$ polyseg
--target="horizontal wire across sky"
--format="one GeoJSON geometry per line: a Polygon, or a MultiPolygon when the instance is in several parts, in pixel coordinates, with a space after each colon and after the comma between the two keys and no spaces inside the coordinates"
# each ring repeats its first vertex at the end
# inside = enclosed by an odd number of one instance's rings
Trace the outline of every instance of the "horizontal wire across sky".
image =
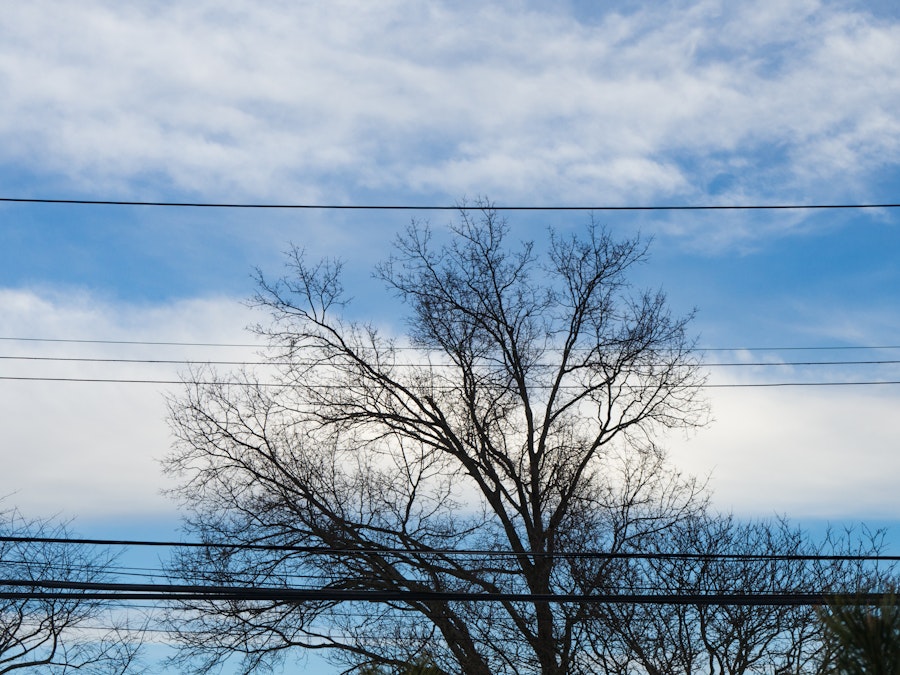
{"type": "Polygon", "coordinates": [[[190,542],[166,540],[141,540],[64,537],[16,536],[2,535],[0,542],[116,547],[153,547],[250,550],[306,553],[326,555],[403,554],[432,555],[450,555],[507,558],[528,557],[550,557],[566,559],[677,560],[791,561],[837,562],[841,561],[900,562],[900,555],[864,554],[787,554],[767,553],[761,554],[715,553],[570,551],[542,552],[523,551],[519,552],[490,549],[421,549],[372,547],[340,548],[283,544],[226,542],[190,542]]]}
{"type": "Polygon", "coordinates": [[[452,205],[425,205],[402,204],[387,205],[365,204],[310,204],[288,203],[248,203],[149,201],[130,200],[0,197],[0,203],[45,204],[93,206],[123,206],[193,208],[264,209],[323,210],[393,210],[448,211],[471,210],[516,211],[694,211],[747,210],[823,210],[888,209],[900,208],[900,203],[789,204],[709,205],[550,205],[502,205],[491,203],[463,203],[452,205]]]}
{"type": "Polygon", "coordinates": [[[0,599],[29,600],[117,600],[203,602],[228,601],[306,602],[517,602],[559,604],[695,605],[760,606],[818,606],[837,603],[865,605],[879,605],[894,596],[887,593],[846,594],[842,593],[607,593],[588,594],[568,593],[535,594],[531,593],[378,590],[374,589],[349,590],[328,588],[287,588],[201,585],[104,583],[0,579],[0,588],[17,587],[21,590],[0,590],[0,599]]]}
{"type": "MultiPolygon", "coordinates": [[[[135,365],[229,366],[235,367],[256,366],[303,366],[303,362],[233,360],[142,358],[109,358],[7,354],[0,356],[0,363],[18,362],[33,363],[81,363],[135,365]]],[[[262,344],[126,340],[120,340],[0,336],[1,343],[93,344],[144,346],[170,346],[204,348],[212,347],[231,348],[264,348],[262,344]]],[[[711,361],[698,364],[704,368],[767,368],[790,367],[815,368],[841,366],[895,366],[900,364],[900,359],[843,359],[833,360],[719,362],[711,361]]],[[[742,383],[706,383],[694,385],[701,388],[817,387],[898,385],[900,380],[892,379],[857,378],[849,381],[789,381],[742,383]]],[[[773,353],[781,351],[885,351],[900,350],[900,345],[857,345],[829,346],[816,345],[812,346],[766,347],[697,347],[694,353],[733,352],[773,353]]],[[[0,381],[17,381],[177,385],[185,383],[182,379],[11,375],[0,375],[0,381]]],[[[452,367],[450,363],[404,363],[396,365],[417,368],[431,368],[452,367]]],[[[210,385],[216,384],[235,385],[243,383],[224,381],[198,381],[193,384],[210,385]]],[[[286,387],[292,384],[272,382],[258,382],[262,387],[286,387]]],[[[394,347],[398,351],[423,351],[414,347],[394,347]]]]}
{"type": "MultiPolygon", "coordinates": [[[[96,344],[146,346],[170,346],[232,348],[252,348],[259,349],[265,347],[265,343],[242,343],[173,341],[129,340],[60,338],[9,336],[0,336],[0,341],[11,342],[59,343],[70,344],[96,344]]],[[[740,346],[724,347],[700,346],[688,351],[697,352],[742,352],[807,351],[842,351],[865,350],[900,350],[900,345],[802,345],[792,346],[740,346]]],[[[401,350],[422,351],[417,348],[398,346],[396,350],[401,350]]]]}
{"type": "MultiPolygon", "coordinates": [[[[220,380],[180,380],[117,378],[10,376],[0,376],[0,381],[67,383],[118,384],[188,385],[209,386],[241,386],[248,385],[266,388],[289,388],[296,387],[297,383],[257,382],[248,382],[220,380]]],[[[830,387],[889,386],[900,385],[900,380],[858,380],[854,381],[794,381],[743,383],[722,383],[684,384],[681,388],[711,389],[726,388],[774,388],[797,387],[830,387]]],[[[336,390],[347,389],[342,385],[308,385],[304,388],[323,390],[336,390]]],[[[429,387],[430,391],[455,391],[453,387],[429,387]]],[[[563,390],[582,387],[574,385],[563,385],[554,388],[563,390]]],[[[550,389],[553,385],[535,386],[530,389],[550,389]]]]}
{"type": "MultiPolygon", "coordinates": [[[[280,585],[261,585],[250,580],[246,584],[216,585],[208,583],[172,584],[173,575],[160,569],[119,566],[109,571],[119,576],[167,580],[136,583],[70,581],[52,578],[58,568],[51,563],[40,580],[12,577],[0,578],[0,599],[87,599],[129,601],[247,600],[312,601],[354,601],[377,602],[405,600],[554,602],[669,604],[816,605],[841,600],[875,605],[885,599],[883,594],[852,595],[833,593],[788,593],[715,591],[674,593],[666,587],[650,586],[596,594],[552,594],[541,596],[525,593],[462,592],[446,595],[427,591],[420,594],[379,589],[358,589],[350,592],[322,584],[328,580],[321,575],[290,574],[282,578],[280,585]],[[297,585],[301,580],[318,581],[316,585],[297,585]]],[[[473,549],[421,549],[374,547],[342,548],[280,544],[106,539],[62,537],[0,536],[0,542],[16,544],[42,544],[102,547],[106,549],[118,547],[186,548],[267,551],[322,557],[378,554],[397,557],[400,562],[405,558],[444,557],[505,560],[546,557],[558,558],[663,562],[736,562],[753,564],[850,562],[880,565],[900,562],[900,556],[877,554],[829,554],[630,552],[589,551],[521,552],[473,549]]],[[[0,560],[9,567],[8,575],[16,566],[28,565],[23,561],[0,560]]],[[[63,566],[58,569],[63,575],[75,569],[63,566]]],[[[331,578],[339,584],[343,578],[331,578]]]]}

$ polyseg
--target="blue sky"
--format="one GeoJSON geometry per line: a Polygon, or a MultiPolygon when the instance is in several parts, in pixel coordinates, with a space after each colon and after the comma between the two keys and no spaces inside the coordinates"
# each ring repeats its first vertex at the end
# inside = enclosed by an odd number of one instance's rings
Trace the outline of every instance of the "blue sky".
{"type": "MultiPolygon", "coordinates": [[[[622,205],[900,202],[900,14],[891,3],[762,0],[755,2],[592,3],[347,1],[325,3],[171,2],[116,3],[93,0],[64,5],[38,0],[5,7],[0,43],[0,197],[354,204],[446,204],[485,195],[500,205],[622,205]]],[[[289,243],[346,260],[354,311],[394,331],[403,330],[397,307],[369,277],[372,266],[390,252],[391,237],[415,216],[443,228],[452,214],[379,211],[269,211],[0,204],[0,337],[246,343],[245,325],[259,319],[239,302],[252,293],[251,268],[278,274],[289,243]]],[[[696,308],[699,343],[714,348],[900,345],[900,210],[813,212],[596,212],[595,217],[615,232],[653,237],[652,258],[636,275],[641,284],[664,287],[678,312],[696,308]]],[[[900,511],[897,411],[900,386],[710,390],[714,423],[690,437],[667,439],[676,465],[710,478],[718,506],[749,516],[784,512],[801,519],[893,521],[900,511]]],[[[177,518],[157,462],[168,450],[163,386],[0,381],[4,434],[0,490],[32,516],[75,516],[91,532],[140,522],[144,532],[168,532],[177,518]]],[[[0,341],[1,355],[118,358],[248,358],[253,350],[0,341]]],[[[897,366],[719,368],[711,371],[712,382],[748,384],[790,380],[899,380],[897,366]]],[[[0,359],[0,375],[171,379],[175,367],[25,362],[0,359]]],[[[900,350],[737,352],[709,352],[721,361],[897,360],[900,350]]],[[[583,226],[587,213],[509,214],[514,238],[543,240],[548,223],[565,230],[583,226]]]]}
{"type": "MultiPolygon", "coordinates": [[[[600,12],[579,3],[548,8],[534,3],[396,3],[327,5],[217,3],[84,3],[66,8],[37,2],[11,8],[0,30],[0,77],[6,94],[0,110],[0,182],[7,197],[353,204],[446,204],[485,195],[501,205],[623,205],[896,202],[900,180],[900,19],[886,4],[805,2],[621,4],[600,12]]],[[[5,204],[0,205],[0,284],[3,336],[105,339],[246,342],[243,327],[255,318],[238,302],[251,294],[254,265],[276,275],[289,243],[346,260],[356,312],[400,331],[396,307],[368,277],[373,264],[389,253],[392,236],[414,216],[444,227],[453,214],[376,211],[255,211],[5,204]]],[[[898,343],[898,214],[893,210],[810,212],[597,212],[595,217],[616,232],[653,237],[652,261],[637,274],[639,283],[665,287],[676,310],[699,309],[695,326],[701,344],[713,347],[889,345],[898,343]]],[[[722,507],[763,513],[795,506],[800,515],[890,516],[898,500],[892,494],[871,514],[846,495],[866,494],[894,463],[891,422],[875,413],[896,403],[896,387],[713,392],[715,423],[688,443],[671,440],[692,470],[712,473],[722,507]],[[752,411],[757,402],[784,398],[781,417],[756,420],[757,429],[793,439],[785,462],[808,469],[817,452],[803,435],[828,426],[839,476],[842,452],[873,456],[872,476],[861,477],[839,498],[810,489],[808,507],[758,489],[753,503],[735,497],[725,479],[735,455],[729,405],[752,411]],[[845,425],[809,410],[811,429],[795,428],[790,410],[820,400],[848,412],[845,425]],[[862,428],[851,420],[864,413],[876,417],[862,428]]],[[[6,382],[2,387],[16,414],[8,416],[10,454],[66,468],[50,487],[40,480],[48,468],[23,459],[25,475],[6,472],[2,489],[41,510],[90,517],[111,512],[168,513],[172,506],[156,496],[155,465],[168,444],[160,392],[151,387],[6,382]],[[139,485],[127,477],[133,463],[141,465],[139,485]],[[97,462],[79,469],[82,456],[97,462]]],[[[210,359],[208,350],[4,342],[5,355],[210,359]]],[[[898,379],[888,366],[792,372],[788,369],[712,371],[721,381],[791,379],[898,379]]],[[[175,370],[23,363],[6,361],[1,366],[10,374],[172,378],[175,370]]],[[[587,213],[510,213],[514,237],[543,239],[548,223],[565,230],[583,226],[587,213]]],[[[766,360],[797,360],[788,352],[762,354],[766,360]]]]}

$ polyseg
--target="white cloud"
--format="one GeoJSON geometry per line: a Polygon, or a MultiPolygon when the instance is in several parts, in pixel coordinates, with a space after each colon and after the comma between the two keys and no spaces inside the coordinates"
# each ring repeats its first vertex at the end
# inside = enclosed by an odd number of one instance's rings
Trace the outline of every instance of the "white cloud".
{"type": "Polygon", "coordinates": [[[884,165],[895,166],[900,136],[900,24],[851,10],[839,3],[812,1],[648,4],[628,15],[610,13],[594,23],[579,23],[571,16],[521,4],[335,2],[322,4],[220,2],[123,4],[95,1],[62,6],[45,0],[8,7],[0,34],[0,75],[6,98],[0,110],[0,157],[89,190],[140,193],[153,180],[211,198],[345,199],[358,189],[450,195],[487,194],[501,200],[612,202],[658,199],[697,199],[724,167],[732,168],[736,182],[721,198],[834,196],[834,181],[864,194],[863,178],[884,165]]]}
{"type": "MultiPolygon", "coordinates": [[[[746,515],[783,513],[796,517],[866,518],[893,517],[900,508],[895,478],[900,472],[900,457],[893,420],[900,403],[900,387],[873,388],[710,389],[714,422],[690,439],[669,438],[674,464],[684,471],[702,476],[711,473],[716,505],[746,515]]],[[[4,469],[0,474],[0,495],[16,493],[10,501],[31,515],[76,515],[92,519],[173,514],[176,506],[158,492],[166,484],[158,463],[169,451],[163,392],[178,388],[155,385],[2,381],[0,385],[0,407],[4,412],[4,469]]],[[[241,305],[230,299],[191,300],[156,306],[99,303],[86,294],[59,292],[55,294],[0,290],[0,335],[93,339],[244,342],[252,338],[242,328],[256,318],[241,305]]],[[[3,355],[125,358],[252,359],[254,350],[0,341],[3,355]]],[[[23,362],[3,360],[0,364],[4,376],[160,379],[177,378],[178,366],[157,365],[23,362]]],[[[741,372],[741,377],[716,372],[717,383],[797,380],[803,373],[762,367],[741,372]]],[[[841,373],[816,371],[816,379],[840,379],[841,373]]],[[[756,355],[738,354],[740,360],[759,360],[756,355]]]]}
{"type": "MultiPolygon", "coordinates": [[[[172,514],[175,506],[159,492],[165,484],[158,462],[168,453],[170,439],[165,417],[164,391],[178,391],[178,385],[27,381],[7,380],[0,382],[0,407],[3,411],[3,470],[0,474],[0,495],[12,495],[7,501],[35,518],[52,516],[100,518],[172,514]]],[[[104,305],[81,293],[36,294],[28,291],[0,290],[0,336],[116,340],[208,342],[247,342],[252,337],[242,330],[250,318],[241,304],[229,299],[192,300],[159,306],[104,305]]],[[[151,359],[253,359],[253,350],[190,347],[2,341],[0,347],[4,356],[151,359]]],[[[182,367],[170,365],[30,361],[3,359],[0,363],[3,377],[38,377],[176,380],[182,367]]]]}
{"type": "Polygon", "coordinates": [[[900,473],[897,433],[891,422],[900,404],[900,387],[887,385],[881,388],[845,387],[825,390],[813,388],[755,389],[748,388],[716,390],[712,398],[714,422],[687,442],[672,443],[672,463],[696,475],[710,475],[716,506],[746,516],[785,514],[797,518],[853,519],[894,518],[900,509],[900,496],[896,488],[896,478],[900,473]]]}

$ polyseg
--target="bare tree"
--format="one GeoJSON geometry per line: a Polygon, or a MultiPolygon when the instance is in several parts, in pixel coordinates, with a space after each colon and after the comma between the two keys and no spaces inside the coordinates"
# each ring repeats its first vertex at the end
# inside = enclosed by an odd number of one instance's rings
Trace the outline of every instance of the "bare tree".
{"type": "Polygon", "coordinates": [[[570,552],[631,550],[705,508],[699,485],[669,470],[656,443],[661,431],[703,424],[706,412],[697,390],[702,380],[686,329],[689,319],[671,316],[662,291],[636,291],[627,283],[630,268],[646,259],[646,246],[636,238],[618,241],[591,223],[580,237],[551,234],[544,255],[530,243],[509,247],[507,223],[487,205],[477,211],[463,209],[446,245],[436,245],[430,228],[414,223],[396,241],[396,252],[375,273],[409,308],[407,339],[385,337],[373,324],[349,321],[337,262],[308,263],[299,250],[290,254],[290,275],[272,284],[260,275],[257,304],[271,312],[272,322],[256,329],[268,338],[272,370],[219,376],[205,369],[191,374],[184,395],[171,401],[171,422],[177,441],[166,467],[180,478],[188,529],[219,548],[185,550],[172,567],[182,579],[284,588],[304,585],[340,591],[403,593],[379,604],[360,600],[294,602],[237,600],[187,604],[174,616],[182,623],[183,661],[202,671],[237,654],[244,655],[244,672],[277,662],[291,646],[324,649],[350,669],[374,666],[397,668],[426,659],[435,672],[476,674],[519,673],[563,674],[597,672],[598,660],[587,656],[611,631],[584,602],[552,603],[533,598],[618,591],[624,567],[607,559],[587,561],[566,555],[570,552]],[[499,598],[491,602],[433,599],[431,593],[462,593],[499,598]],[[320,547],[331,553],[244,547],[259,544],[320,547]]]}
{"type": "MultiPolygon", "coordinates": [[[[815,543],[803,531],[782,518],[744,522],[729,516],[700,513],[663,532],[644,546],[643,552],[660,556],[629,561],[633,589],[649,588],[661,593],[700,597],[719,594],[760,595],[820,594],[841,586],[845,581],[864,577],[863,571],[832,557],[850,553],[858,555],[865,551],[848,547],[864,545],[865,539],[851,536],[829,536],[824,542],[815,543]]],[[[665,606],[600,606],[595,610],[608,622],[616,637],[605,651],[628,656],[640,673],[692,673],[741,675],[745,673],[811,673],[821,658],[824,646],[815,608],[809,605],[723,604],[681,604],[665,606]]],[[[870,541],[865,553],[878,553],[878,543],[870,541]]]]}
{"type": "Polygon", "coordinates": [[[69,537],[66,526],[45,521],[24,519],[15,509],[0,513],[0,616],[0,673],[29,669],[47,673],[64,673],[72,671],[111,674],[129,672],[135,664],[140,642],[103,602],[73,595],[65,598],[48,597],[46,583],[104,583],[110,580],[109,568],[114,559],[108,550],[94,550],[85,545],[61,542],[69,537]]]}

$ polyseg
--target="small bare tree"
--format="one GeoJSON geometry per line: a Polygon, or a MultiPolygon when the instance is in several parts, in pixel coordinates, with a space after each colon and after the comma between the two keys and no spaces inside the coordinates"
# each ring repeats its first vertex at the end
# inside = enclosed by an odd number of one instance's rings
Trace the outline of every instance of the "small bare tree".
{"type": "MultiPolygon", "coordinates": [[[[708,513],[700,513],[660,533],[642,547],[648,557],[628,561],[631,590],[652,589],[658,593],[699,597],[724,594],[789,596],[797,593],[813,595],[843,591],[870,578],[872,571],[864,561],[852,561],[854,557],[879,554],[881,539],[852,533],[830,534],[821,542],[814,542],[806,533],[783,518],[749,521],[708,513]]],[[[722,602],[714,604],[633,605],[602,605],[594,609],[608,624],[615,638],[601,645],[600,654],[615,665],[608,672],[662,674],[671,672],[740,675],[752,673],[802,674],[815,672],[826,649],[815,606],[784,604],[746,604],[722,602]]]]}
{"type": "Polygon", "coordinates": [[[290,254],[290,275],[272,284],[261,276],[257,304],[271,312],[272,323],[256,329],[268,338],[272,371],[221,376],[202,370],[189,377],[185,394],[171,401],[171,423],[177,440],[167,468],[179,476],[188,529],[219,548],[185,550],[172,567],[183,579],[284,588],[305,584],[331,590],[400,593],[383,602],[324,600],[318,602],[226,601],[187,604],[175,617],[183,623],[183,660],[202,670],[241,653],[246,672],[278,660],[292,646],[327,650],[351,669],[374,666],[396,668],[425,659],[434,672],[471,674],[530,673],[553,675],[596,672],[599,662],[588,654],[611,632],[585,602],[547,603],[550,596],[616,592],[627,569],[610,559],[579,560],[568,553],[628,551],[704,509],[698,486],[668,469],[656,444],[660,431],[703,424],[706,412],[697,390],[702,380],[686,329],[689,318],[672,317],[662,292],[635,292],[627,281],[630,269],[646,258],[646,247],[637,238],[618,241],[592,224],[579,236],[551,235],[544,255],[530,243],[510,248],[508,224],[486,204],[479,210],[462,209],[447,245],[435,246],[431,230],[414,222],[396,242],[396,253],[375,274],[408,306],[408,340],[385,337],[373,324],[348,321],[338,263],[309,264],[297,249],[290,254]],[[490,602],[433,599],[431,593],[460,593],[496,599],[490,602]],[[329,553],[241,547],[258,544],[320,547],[329,553]]]}
{"type": "Polygon", "coordinates": [[[75,671],[110,675],[129,672],[134,666],[141,641],[129,632],[126,625],[111,614],[106,603],[73,595],[67,598],[47,597],[45,582],[78,583],[103,583],[111,581],[109,569],[113,559],[108,550],[93,550],[85,545],[53,541],[67,539],[69,535],[65,526],[44,521],[24,519],[15,509],[0,513],[0,648],[0,674],[26,669],[49,673],[64,673],[75,671]]]}

